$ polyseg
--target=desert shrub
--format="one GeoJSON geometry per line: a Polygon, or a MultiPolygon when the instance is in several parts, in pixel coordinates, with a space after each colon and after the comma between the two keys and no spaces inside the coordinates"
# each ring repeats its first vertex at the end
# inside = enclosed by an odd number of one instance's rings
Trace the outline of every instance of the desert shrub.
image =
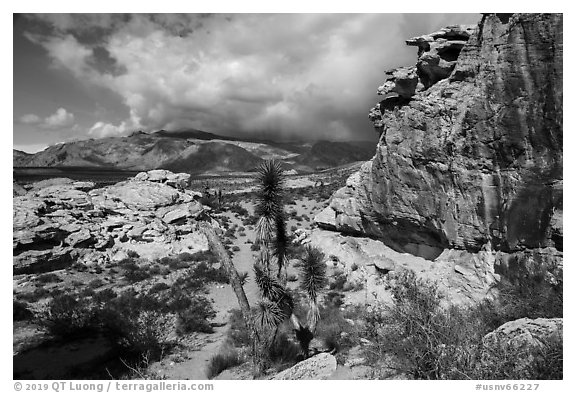
{"type": "Polygon", "coordinates": [[[235,239],[236,239],[235,232],[236,231],[232,228],[230,228],[226,230],[224,234],[225,237],[229,239],[226,240],[235,239]]]}
{"type": "Polygon", "coordinates": [[[322,341],[327,349],[339,351],[350,348],[354,344],[357,339],[357,334],[350,334],[354,330],[352,325],[347,322],[340,308],[337,301],[334,301],[335,298],[331,298],[332,301],[325,302],[324,306],[320,307],[320,317],[316,332],[316,337],[322,341]],[[347,333],[344,335],[341,333],[347,333]]]}
{"type": "Polygon", "coordinates": [[[325,299],[325,303],[327,307],[340,307],[345,302],[343,301],[344,297],[341,293],[335,291],[331,291],[326,294],[325,299]]]}
{"type": "Polygon", "coordinates": [[[156,264],[153,265],[149,267],[148,271],[151,276],[160,275],[164,272],[163,271],[162,267],[156,264]]]}
{"type": "MultiPolygon", "coordinates": [[[[89,298],[94,296],[95,294],[95,290],[89,287],[85,287],[78,292],[78,295],[82,298],[89,298]]],[[[54,297],[54,295],[51,296],[54,297]]]]}
{"type": "Polygon", "coordinates": [[[176,330],[179,335],[182,335],[194,332],[212,333],[214,331],[207,319],[212,319],[216,316],[216,312],[213,309],[210,301],[204,297],[195,296],[190,299],[190,305],[184,310],[179,312],[177,320],[176,330]]]}
{"type": "Polygon", "coordinates": [[[345,282],[342,289],[344,291],[358,291],[364,289],[364,283],[361,281],[356,281],[352,283],[349,282],[345,282]]]}
{"type": "Polygon", "coordinates": [[[234,252],[238,252],[240,251],[240,247],[238,246],[234,246],[230,249],[234,252]]]}
{"type": "Polygon", "coordinates": [[[299,346],[296,342],[289,340],[287,328],[283,328],[276,336],[268,350],[268,356],[272,366],[278,371],[291,367],[299,361],[303,360],[301,350],[299,346]]]}
{"type": "Polygon", "coordinates": [[[212,379],[218,375],[223,371],[241,364],[245,361],[238,351],[234,347],[226,346],[220,350],[219,353],[213,356],[208,363],[206,372],[208,379],[212,379]]]}
{"type": "Polygon", "coordinates": [[[53,273],[46,273],[36,277],[35,282],[40,284],[57,283],[62,282],[62,279],[57,275],[53,273]]]}
{"type": "MultiPolygon", "coordinates": [[[[395,281],[391,288],[393,299],[393,305],[376,307],[365,315],[363,333],[373,344],[367,354],[371,361],[377,362],[388,354],[394,354],[402,369],[416,379],[500,379],[539,379],[544,376],[551,378],[561,375],[561,344],[551,342],[547,351],[531,348],[522,350],[506,347],[492,354],[489,361],[485,361],[485,350],[482,344],[482,338],[501,324],[505,318],[518,315],[503,312],[496,304],[486,301],[471,307],[442,306],[442,297],[436,284],[416,277],[413,271],[403,271],[395,276],[395,281]],[[534,359],[528,366],[520,368],[514,366],[514,362],[529,356],[534,359]]],[[[514,303],[531,303],[529,299],[514,298],[514,303]]],[[[514,310],[525,309],[523,305],[514,307],[514,310]]]]}
{"type": "Polygon", "coordinates": [[[230,311],[229,324],[229,328],[227,334],[227,338],[234,347],[250,346],[251,342],[249,331],[246,325],[241,312],[239,309],[233,309],[230,311]]]}
{"type": "Polygon", "coordinates": [[[136,259],[140,257],[140,255],[136,251],[129,249],[126,252],[126,253],[129,258],[136,259]]]}
{"type": "Polygon", "coordinates": [[[87,284],[88,286],[88,288],[95,289],[96,289],[104,285],[104,283],[102,279],[97,278],[92,280],[87,284]]]}
{"type": "Polygon", "coordinates": [[[50,301],[47,308],[42,311],[40,318],[41,323],[45,326],[52,335],[59,337],[69,337],[84,334],[88,331],[95,330],[94,322],[95,314],[95,310],[86,299],[78,299],[74,296],[66,294],[55,297],[50,301]]]}
{"type": "Polygon", "coordinates": [[[15,300],[13,300],[13,321],[19,321],[28,320],[32,318],[33,317],[33,313],[29,310],[26,303],[15,300]]]}
{"type": "Polygon", "coordinates": [[[253,251],[260,251],[260,244],[255,243],[251,245],[250,250],[253,251]]]}
{"type": "Polygon", "coordinates": [[[151,287],[148,292],[149,295],[155,294],[161,292],[170,288],[171,287],[167,284],[163,282],[158,282],[151,287]]]}
{"type": "Polygon", "coordinates": [[[96,274],[100,274],[105,270],[99,265],[97,265],[93,267],[93,272],[96,274]]]}
{"type": "Polygon", "coordinates": [[[198,279],[203,280],[201,281],[205,282],[228,283],[228,277],[225,271],[222,267],[216,268],[213,267],[204,262],[200,262],[193,267],[191,275],[198,279]]]}
{"type": "Polygon", "coordinates": [[[176,258],[170,257],[163,257],[159,259],[158,258],[157,262],[163,265],[165,265],[172,271],[178,270],[181,269],[186,268],[188,267],[188,263],[180,261],[176,258]]]}
{"type": "Polygon", "coordinates": [[[164,351],[171,347],[172,343],[168,337],[175,328],[177,332],[182,334],[194,331],[209,331],[211,327],[206,320],[215,316],[209,300],[199,296],[186,296],[187,301],[176,307],[162,299],[146,294],[139,294],[130,288],[117,296],[113,291],[104,290],[94,295],[93,299],[81,298],[66,294],[57,297],[51,300],[39,318],[40,323],[54,336],[68,339],[73,336],[98,333],[104,334],[120,352],[131,358],[136,358],[145,355],[151,359],[158,359],[164,351]]]}
{"type": "Polygon", "coordinates": [[[203,194],[203,195],[199,200],[199,201],[202,205],[210,207],[213,211],[218,212],[220,211],[220,204],[218,200],[217,196],[209,194],[203,194]]]}
{"type": "Polygon", "coordinates": [[[306,251],[306,246],[301,244],[297,244],[291,243],[288,247],[288,254],[290,258],[296,259],[299,261],[303,258],[304,258],[306,251]]]}
{"type": "Polygon", "coordinates": [[[248,213],[247,209],[246,209],[239,204],[237,203],[233,203],[228,206],[228,209],[232,212],[241,216],[248,216],[249,213],[248,213]]]}
{"type": "Polygon", "coordinates": [[[254,215],[250,215],[248,216],[242,220],[243,225],[246,226],[252,226],[257,224],[258,218],[254,215]]]}
{"type": "Polygon", "coordinates": [[[535,276],[522,276],[513,284],[503,280],[499,283],[498,288],[500,293],[497,310],[500,324],[513,320],[526,317],[535,318],[554,318],[563,316],[563,283],[560,282],[554,285],[548,283],[544,278],[544,274],[540,274],[535,276]]]}
{"type": "Polygon", "coordinates": [[[105,303],[118,296],[117,295],[116,293],[113,289],[109,288],[96,292],[92,297],[93,301],[97,303],[105,303]]]}
{"type": "Polygon", "coordinates": [[[338,271],[332,278],[332,279],[329,284],[329,289],[332,290],[336,290],[343,291],[347,280],[347,278],[346,274],[342,271],[338,271]]]}
{"type": "Polygon", "coordinates": [[[135,265],[127,265],[131,267],[126,269],[124,273],[124,278],[130,282],[130,283],[134,283],[143,281],[151,277],[151,275],[148,271],[147,269],[141,268],[135,265]]]}
{"type": "Polygon", "coordinates": [[[40,299],[48,297],[50,295],[50,291],[42,287],[38,287],[40,288],[35,288],[34,291],[30,292],[22,293],[17,295],[18,299],[26,301],[30,303],[34,303],[40,300],[40,299]]]}

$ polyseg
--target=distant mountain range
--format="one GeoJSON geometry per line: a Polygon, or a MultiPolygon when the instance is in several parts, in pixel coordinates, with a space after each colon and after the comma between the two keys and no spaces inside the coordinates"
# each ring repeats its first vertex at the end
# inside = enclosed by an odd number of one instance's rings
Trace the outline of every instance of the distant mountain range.
{"type": "Polygon", "coordinates": [[[327,141],[309,142],[282,142],[226,137],[198,130],[190,130],[170,132],[162,130],[152,133],[137,132],[125,137],[112,137],[71,142],[51,146],[35,154],[30,154],[13,149],[13,167],[85,167],[132,170],[168,169],[174,171],[193,173],[246,172],[253,171],[264,159],[274,159],[282,161],[286,169],[293,169],[300,173],[308,173],[354,162],[368,160],[374,155],[376,142],[331,142],[327,141]]]}

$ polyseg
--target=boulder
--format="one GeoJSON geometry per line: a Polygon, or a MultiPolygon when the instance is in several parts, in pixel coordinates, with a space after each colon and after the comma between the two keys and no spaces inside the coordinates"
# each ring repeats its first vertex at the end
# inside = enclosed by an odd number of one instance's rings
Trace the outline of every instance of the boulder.
{"type": "Polygon", "coordinates": [[[305,360],[299,363],[294,366],[283,371],[273,377],[274,380],[323,380],[327,379],[336,371],[337,363],[336,359],[333,355],[326,353],[320,353],[305,360]]]}
{"type": "Polygon", "coordinates": [[[167,170],[162,169],[158,169],[145,172],[140,172],[135,176],[134,181],[148,181],[153,182],[164,183],[174,188],[181,189],[187,189],[190,185],[190,174],[184,173],[173,173],[167,170]]]}
{"type": "Polygon", "coordinates": [[[162,217],[164,222],[170,224],[175,222],[186,218],[191,216],[190,210],[187,207],[183,206],[179,206],[178,208],[171,210],[168,212],[162,217]]]}
{"type": "Polygon", "coordinates": [[[16,255],[13,258],[13,274],[23,274],[40,273],[65,268],[72,265],[76,259],[73,250],[69,247],[54,247],[54,248],[43,250],[29,250],[16,255]]]}
{"type": "Polygon", "coordinates": [[[166,180],[166,184],[178,189],[185,189],[189,187],[190,185],[190,178],[191,178],[190,174],[184,173],[179,173],[173,174],[173,173],[168,175],[166,180]]]}
{"type": "Polygon", "coordinates": [[[90,244],[95,243],[95,239],[89,230],[84,228],[79,231],[72,233],[65,239],[66,244],[70,245],[72,247],[84,247],[90,244]]]}
{"type": "Polygon", "coordinates": [[[483,346],[481,356],[481,362],[489,365],[502,360],[506,356],[514,356],[513,371],[514,375],[531,375],[530,371],[535,361],[543,362],[542,354],[547,352],[548,348],[554,345],[562,346],[563,332],[563,318],[539,318],[535,319],[523,318],[517,320],[511,321],[504,324],[492,332],[487,334],[482,341],[483,346]]]}
{"type": "Polygon", "coordinates": [[[178,201],[179,197],[178,191],[168,185],[146,181],[137,182],[131,181],[127,181],[108,187],[105,192],[106,197],[121,202],[126,206],[134,210],[149,210],[164,206],[172,205],[178,201]]]}
{"type": "Polygon", "coordinates": [[[13,229],[16,231],[29,229],[37,225],[41,222],[40,217],[41,213],[47,209],[47,205],[41,198],[27,197],[13,197],[13,229]]]}
{"type": "Polygon", "coordinates": [[[537,347],[542,348],[547,341],[554,335],[558,335],[562,336],[563,328],[563,318],[539,318],[535,319],[525,318],[520,319],[508,322],[502,325],[492,332],[485,335],[482,341],[485,350],[493,351],[500,347],[519,349],[525,347],[537,347]]]}

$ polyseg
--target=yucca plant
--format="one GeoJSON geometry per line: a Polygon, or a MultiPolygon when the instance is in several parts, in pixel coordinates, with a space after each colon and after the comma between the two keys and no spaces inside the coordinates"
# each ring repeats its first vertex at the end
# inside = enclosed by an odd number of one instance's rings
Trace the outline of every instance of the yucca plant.
{"type": "MultiPolygon", "coordinates": [[[[273,160],[266,160],[258,167],[256,181],[257,179],[258,187],[256,194],[257,203],[255,209],[255,214],[259,217],[256,226],[256,242],[261,244],[272,253],[276,260],[278,269],[276,277],[280,278],[282,274],[282,270],[285,265],[288,239],[286,229],[286,221],[283,204],[284,192],[283,188],[285,180],[281,163],[273,160]]],[[[270,259],[265,259],[264,262],[268,271],[270,259]]]]}
{"type": "Polygon", "coordinates": [[[320,313],[318,305],[318,298],[319,294],[327,284],[326,275],[326,266],[324,262],[324,254],[319,250],[310,246],[307,246],[302,260],[300,274],[300,288],[306,293],[309,300],[309,311],[307,317],[308,327],[313,334],[316,328],[317,323],[320,317],[320,313]]]}

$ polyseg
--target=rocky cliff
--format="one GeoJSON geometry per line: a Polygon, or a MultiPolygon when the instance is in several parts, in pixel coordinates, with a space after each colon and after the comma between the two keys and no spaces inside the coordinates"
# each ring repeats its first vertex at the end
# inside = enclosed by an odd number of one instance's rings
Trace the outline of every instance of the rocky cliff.
{"type": "Polygon", "coordinates": [[[477,26],[451,26],[434,33],[408,40],[406,44],[418,47],[417,66],[388,71],[385,83],[377,90],[383,98],[368,115],[381,134],[375,156],[347,181],[347,185],[333,195],[329,207],[315,218],[323,228],[379,238],[393,248],[434,259],[444,247],[475,251],[487,249],[509,252],[531,249],[562,250],[562,176],[563,106],[562,102],[563,20],[561,14],[485,14],[477,26]]]}

